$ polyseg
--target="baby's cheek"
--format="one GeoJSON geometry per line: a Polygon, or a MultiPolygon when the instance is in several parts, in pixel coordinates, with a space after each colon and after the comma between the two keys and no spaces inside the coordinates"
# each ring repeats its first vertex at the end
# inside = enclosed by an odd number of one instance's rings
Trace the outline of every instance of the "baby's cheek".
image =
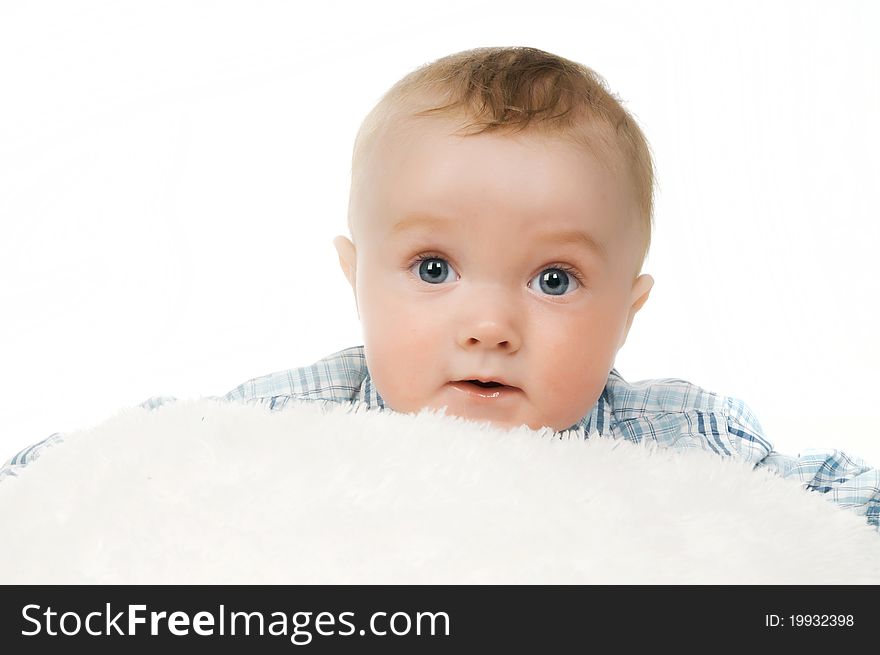
{"type": "Polygon", "coordinates": [[[429,387],[434,379],[439,379],[434,353],[430,346],[432,339],[423,327],[413,325],[405,315],[386,313],[380,319],[364,325],[364,332],[368,366],[374,384],[385,402],[397,411],[416,411],[426,404],[429,387]]]}
{"type": "Polygon", "coordinates": [[[590,409],[604,387],[610,362],[607,344],[601,342],[601,336],[579,329],[575,333],[563,335],[557,345],[549,350],[547,357],[541,358],[542,380],[541,388],[545,390],[547,400],[557,412],[570,413],[590,409]]]}
{"type": "Polygon", "coordinates": [[[548,376],[538,387],[543,403],[554,416],[578,419],[588,401],[591,391],[590,381],[584,370],[571,368],[570,359],[567,366],[558,367],[552,377],[548,376]]]}

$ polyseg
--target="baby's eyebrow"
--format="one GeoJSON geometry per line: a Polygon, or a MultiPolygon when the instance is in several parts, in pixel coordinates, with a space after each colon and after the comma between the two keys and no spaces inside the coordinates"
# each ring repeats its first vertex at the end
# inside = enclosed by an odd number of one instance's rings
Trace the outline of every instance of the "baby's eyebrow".
{"type": "MultiPolygon", "coordinates": [[[[607,250],[601,242],[590,234],[581,230],[574,229],[556,232],[548,232],[538,235],[537,240],[545,243],[580,246],[602,259],[607,260],[607,250]]],[[[417,229],[435,230],[447,226],[449,221],[443,218],[423,213],[417,213],[408,215],[393,225],[390,234],[395,235],[407,231],[417,229]]]]}
{"type": "Polygon", "coordinates": [[[419,228],[426,229],[436,229],[444,226],[448,223],[447,219],[442,218],[426,214],[419,213],[408,215],[396,223],[391,229],[391,234],[394,235],[410,230],[419,228]]]}
{"type": "Polygon", "coordinates": [[[603,260],[607,260],[607,251],[604,245],[590,234],[580,230],[568,230],[559,232],[549,232],[538,236],[537,239],[546,243],[579,245],[592,252],[603,260]]]}

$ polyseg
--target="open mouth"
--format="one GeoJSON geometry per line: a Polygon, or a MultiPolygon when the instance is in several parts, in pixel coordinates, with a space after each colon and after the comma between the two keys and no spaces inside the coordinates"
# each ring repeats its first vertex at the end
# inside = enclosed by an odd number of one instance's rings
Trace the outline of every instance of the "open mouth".
{"type": "Polygon", "coordinates": [[[460,380],[450,383],[451,387],[464,394],[463,398],[470,402],[476,402],[480,403],[491,402],[510,402],[522,393],[519,388],[494,381],[482,382],[475,379],[468,380],[460,380]]]}
{"type": "Polygon", "coordinates": [[[454,382],[454,384],[460,385],[466,388],[472,386],[473,388],[488,389],[513,390],[518,390],[518,388],[513,386],[507,385],[503,383],[495,381],[489,381],[485,382],[475,379],[470,379],[468,380],[459,380],[454,382]]]}

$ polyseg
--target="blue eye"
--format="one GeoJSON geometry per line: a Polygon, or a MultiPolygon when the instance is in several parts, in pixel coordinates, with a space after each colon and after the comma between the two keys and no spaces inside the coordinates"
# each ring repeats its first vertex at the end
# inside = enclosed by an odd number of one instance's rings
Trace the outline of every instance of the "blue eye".
{"type": "Polygon", "coordinates": [[[418,275],[421,280],[431,284],[438,284],[447,281],[448,275],[452,270],[447,261],[439,257],[431,256],[422,256],[412,266],[418,265],[418,275]]]}
{"type": "Polygon", "coordinates": [[[552,296],[563,296],[572,284],[575,289],[579,286],[576,274],[565,267],[555,266],[543,270],[539,275],[535,277],[532,281],[539,280],[539,286],[541,290],[552,296]]]}
{"type": "MultiPolygon", "coordinates": [[[[581,286],[581,278],[577,271],[563,264],[556,264],[545,269],[528,283],[530,288],[535,279],[541,291],[550,296],[561,296],[581,286]]],[[[457,276],[447,261],[443,258],[435,255],[425,254],[418,257],[410,266],[410,270],[418,267],[417,277],[427,283],[436,285],[456,280],[457,276]]]]}

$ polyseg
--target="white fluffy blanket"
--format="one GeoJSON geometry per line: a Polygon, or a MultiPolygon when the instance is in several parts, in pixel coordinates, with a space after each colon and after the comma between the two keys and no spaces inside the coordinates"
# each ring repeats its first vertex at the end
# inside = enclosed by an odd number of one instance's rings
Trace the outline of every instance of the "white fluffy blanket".
{"type": "Polygon", "coordinates": [[[0,505],[5,533],[0,546],[2,583],[694,583],[844,584],[880,583],[880,538],[863,520],[793,482],[707,452],[662,450],[604,438],[563,439],[525,428],[508,431],[425,410],[417,416],[300,403],[274,413],[265,408],[203,399],[173,403],[152,411],[130,407],[95,428],[69,434],[19,473],[0,482],[0,505]]]}

